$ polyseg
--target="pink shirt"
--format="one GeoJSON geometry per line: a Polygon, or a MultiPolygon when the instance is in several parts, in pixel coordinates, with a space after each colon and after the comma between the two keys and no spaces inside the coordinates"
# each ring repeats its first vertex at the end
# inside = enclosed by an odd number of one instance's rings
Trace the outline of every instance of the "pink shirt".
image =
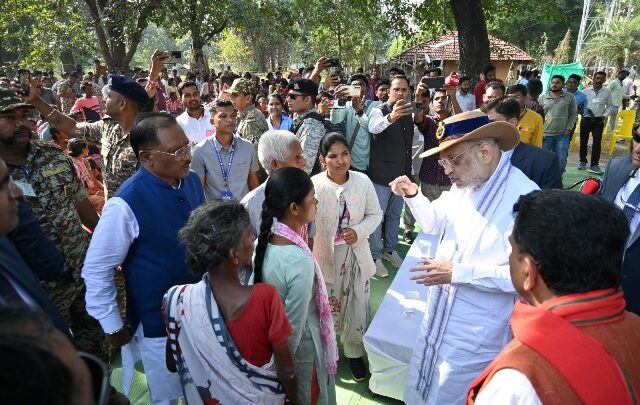
{"type": "Polygon", "coordinates": [[[100,107],[99,99],[95,96],[88,98],[84,96],[75,101],[75,103],[71,109],[76,110],[83,112],[82,108],[88,108],[98,113],[102,118],[102,113],[100,107]]]}

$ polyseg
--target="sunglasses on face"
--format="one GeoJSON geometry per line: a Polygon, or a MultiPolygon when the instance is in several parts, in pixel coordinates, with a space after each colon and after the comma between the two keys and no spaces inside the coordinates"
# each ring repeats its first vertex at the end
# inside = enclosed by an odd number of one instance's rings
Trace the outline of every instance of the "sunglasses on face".
{"type": "Polygon", "coordinates": [[[302,94],[296,94],[288,93],[288,95],[287,97],[293,100],[297,99],[299,97],[304,97],[308,95],[302,94]]]}

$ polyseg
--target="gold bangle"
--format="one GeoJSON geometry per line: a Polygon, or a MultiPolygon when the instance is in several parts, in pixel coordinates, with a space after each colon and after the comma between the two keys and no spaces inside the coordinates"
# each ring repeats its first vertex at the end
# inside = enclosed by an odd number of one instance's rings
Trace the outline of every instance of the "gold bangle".
{"type": "Polygon", "coordinates": [[[45,118],[46,120],[50,120],[49,119],[55,112],[57,112],[57,109],[54,108],[45,118]]]}

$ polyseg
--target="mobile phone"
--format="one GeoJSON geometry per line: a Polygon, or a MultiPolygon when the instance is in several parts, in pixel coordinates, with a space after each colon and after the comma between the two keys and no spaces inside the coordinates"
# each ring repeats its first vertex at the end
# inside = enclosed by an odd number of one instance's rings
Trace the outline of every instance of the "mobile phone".
{"type": "Polygon", "coordinates": [[[25,97],[29,95],[31,75],[29,71],[30,70],[22,69],[18,71],[18,77],[21,89],[20,94],[25,97]]]}
{"type": "Polygon", "coordinates": [[[329,61],[329,67],[336,67],[340,66],[340,62],[339,58],[330,58],[329,61]]]}
{"type": "Polygon", "coordinates": [[[439,77],[422,77],[421,82],[426,84],[429,89],[434,89],[443,87],[445,83],[445,77],[441,76],[439,77]]]}
{"type": "Polygon", "coordinates": [[[361,94],[361,86],[352,85],[348,85],[350,86],[347,86],[348,90],[348,96],[353,97],[359,97],[361,94]]]}
{"type": "Polygon", "coordinates": [[[329,103],[330,108],[338,108],[342,109],[346,108],[346,100],[332,99],[331,99],[329,103]]]}
{"type": "Polygon", "coordinates": [[[182,61],[182,52],[180,51],[169,51],[170,57],[163,63],[168,64],[174,64],[181,63],[182,61]]]}
{"type": "Polygon", "coordinates": [[[421,102],[411,102],[412,109],[411,112],[412,114],[416,114],[422,112],[423,108],[423,103],[421,102]]]}

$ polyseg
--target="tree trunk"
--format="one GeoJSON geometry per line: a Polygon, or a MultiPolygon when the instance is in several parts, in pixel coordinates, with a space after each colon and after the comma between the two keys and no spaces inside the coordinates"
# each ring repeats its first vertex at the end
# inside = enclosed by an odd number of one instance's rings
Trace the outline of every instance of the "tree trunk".
{"type": "Polygon", "coordinates": [[[613,72],[612,73],[612,77],[617,77],[620,71],[624,68],[625,60],[624,56],[622,56],[617,58],[616,59],[616,65],[613,72]]]}
{"type": "Polygon", "coordinates": [[[135,7],[136,17],[132,20],[129,15],[134,9],[127,6],[127,2],[123,0],[83,0],[87,6],[92,20],[101,53],[110,72],[117,71],[123,73],[128,70],[131,61],[136,51],[144,30],[147,26],[149,18],[163,3],[154,1],[142,1],[135,7]],[[131,24],[130,29],[124,29],[126,24],[131,24]]]}
{"type": "Polygon", "coordinates": [[[198,31],[194,29],[191,30],[192,44],[192,59],[190,65],[190,71],[194,74],[196,70],[202,75],[209,74],[210,72],[207,59],[205,57],[203,49],[205,45],[204,40],[200,36],[198,31]]]}
{"type": "Polygon", "coordinates": [[[490,61],[490,51],[487,27],[482,5],[480,1],[476,0],[449,0],[457,27],[460,57],[460,69],[462,74],[471,76],[477,79],[484,68],[490,61]]]}
{"type": "Polygon", "coordinates": [[[66,72],[71,72],[76,69],[75,68],[75,62],[73,54],[72,49],[68,48],[63,50],[60,54],[60,59],[63,67],[63,71],[66,72]]]}

